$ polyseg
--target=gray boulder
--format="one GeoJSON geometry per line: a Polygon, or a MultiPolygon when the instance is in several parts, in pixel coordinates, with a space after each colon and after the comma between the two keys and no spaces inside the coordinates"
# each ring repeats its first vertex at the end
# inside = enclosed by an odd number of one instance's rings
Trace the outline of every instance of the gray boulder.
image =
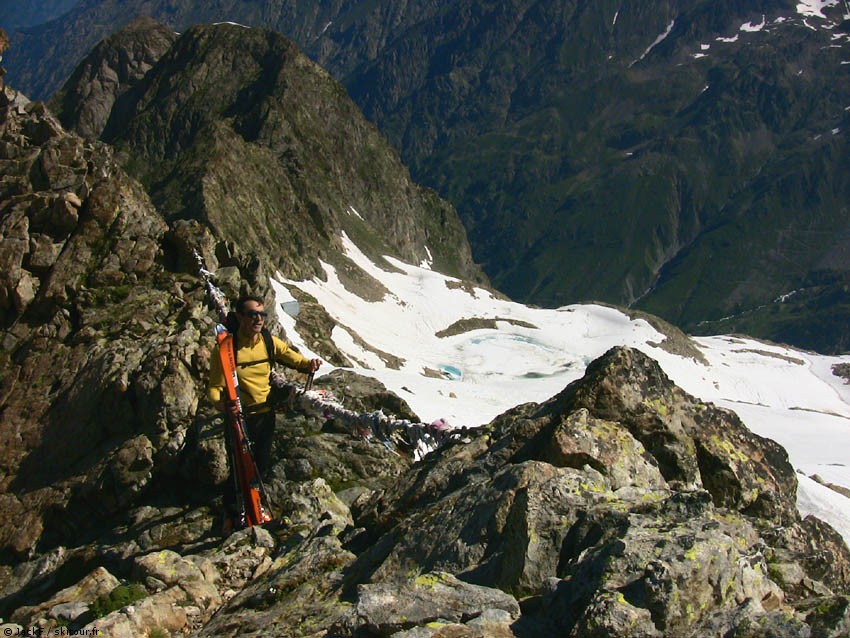
{"type": "Polygon", "coordinates": [[[421,575],[406,582],[365,584],[358,587],[358,598],[355,610],[358,624],[374,634],[382,636],[391,636],[404,629],[432,623],[460,623],[479,618],[490,609],[504,612],[513,621],[521,615],[519,605],[513,597],[499,590],[466,583],[447,573],[438,572],[421,575]]]}

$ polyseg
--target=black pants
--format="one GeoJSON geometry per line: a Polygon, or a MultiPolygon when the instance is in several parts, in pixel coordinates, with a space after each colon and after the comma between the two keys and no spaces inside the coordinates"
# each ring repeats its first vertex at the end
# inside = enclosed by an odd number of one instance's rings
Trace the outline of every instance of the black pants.
{"type": "MultiPolygon", "coordinates": [[[[251,447],[256,466],[261,478],[265,478],[266,471],[269,467],[275,427],[275,415],[273,411],[246,416],[245,429],[248,437],[252,443],[251,447]]],[[[235,435],[232,427],[228,422],[225,426],[225,442],[229,468],[229,475],[224,490],[223,501],[225,512],[232,517],[241,513],[236,510],[236,493],[235,470],[233,463],[232,447],[235,435]]]]}

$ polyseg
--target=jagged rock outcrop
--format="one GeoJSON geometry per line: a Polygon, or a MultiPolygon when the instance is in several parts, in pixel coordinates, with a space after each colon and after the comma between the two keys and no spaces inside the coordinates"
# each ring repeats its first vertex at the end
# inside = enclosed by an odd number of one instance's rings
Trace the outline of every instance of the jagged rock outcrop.
{"type": "Polygon", "coordinates": [[[319,594],[311,599],[309,630],[285,622],[316,581],[306,584],[302,568],[281,568],[267,581],[251,585],[252,596],[264,595],[262,608],[236,603],[226,606],[202,635],[218,635],[228,627],[305,635],[429,636],[451,629],[453,635],[612,635],[637,636],[750,635],[799,636],[813,629],[838,636],[848,620],[849,550],[810,532],[813,520],[800,521],[794,508],[796,479],[780,447],[745,430],[734,414],[702,403],[673,386],[654,361],[637,351],[616,348],[590,366],[585,377],[545,404],[522,406],[504,415],[467,443],[445,449],[412,469],[375,499],[357,504],[353,530],[342,533],[347,542],[304,546],[312,564],[333,564],[320,579],[319,594]],[[519,618],[511,602],[479,602],[477,587],[496,588],[522,601],[519,618]],[[814,548],[813,541],[835,577],[828,583],[809,562],[814,548]],[[274,583],[291,583],[284,593],[274,583]],[[447,590],[462,600],[445,599],[447,590]]]}
{"type": "MultiPolygon", "coordinates": [[[[277,448],[269,481],[281,524],[245,530],[222,542],[191,521],[210,521],[206,507],[183,506],[183,520],[166,509],[141,508],[121,527],[87,547],[65,552],[86,554],[95,569],[76,586],[20,605],[11,619],[49,629],[62,614],[78,614],[71,627],[108,627],[118,635],[165,630],[173,632],[195,629],[198,636],[548,636],[841,636],[850,622],[850,552],[833,530],[815,519],[800,520],[794,508],[796,479],[780,447],[745,430],[734,414],[696,400],[672,384],[655,362],[637,350],[615,348],[589,366],[587,374],[546,403],[522,405],[412,467],[380,445],[373,445],[369,475],[356,468],[361,451],[346,434],[324,431],[320,418],[281,413],[277,426],[312,455],[311,471],[300,476],[288,450],[277,448]],[[139,599],[94,621],[91,609],[106,609],[102,591],[112,583],[102,566],[111,556],[114,571],[135,583],[139,599]],[[357,482],[363,490],[345,502],[335,495],[357,482]]],[[[27,563],[29,576],[54,570],[61,557],[27,563]]],[[[383,399],[380,389],[360,395],[364,406],[383,399]]]]}
{"type": "Polygon", "coordinates": [[[514,597],[499,590],[466,583],[449,574],[439,572],[420,575],[406,583],[381,583],[359,585],[357,594],[358,600],[355,611],[359,623],[369,632],[376,635],[398,635],[411,626],[427,626],[432,623],[438,624],[457,624],[472,619],[478,619],[486,614],[490,617],[484,619],[508,625],[520,616],[520,607],[514,597]]]}
{"type": "MultiPolygon", "coordinates": [[[[331,79],[299,54],[292,44],[275,34],[226,25],[199,28],[180,39],[180,47],[169,49],[172,64],[151,67],[174,36],[155,23],[143,20],[100,48],[68,88],[64,113],[82,127],[102,127],[110,99],[127,106],[108,110],[115,126],[157,143],[152,146],[123,143],[123,160],[145,158],[148,178],[169,163],[172,180],[156,181],[169,194],[186,186],[179,196],[199,209],[169,209],[166,195],[152,201],[144,187],[122,170],[111,147],[67,132],[42,103],[30,103],[7,87],[0,98],[0,330],[0,408],[3,412],[0,555],[8,563],[66,545],[100,521],[140,503],[149,489],[168,477],[193,475],[179,461],[197,414],[211,346],[212,317],[205,308],[193,250],[199,250],[231,299],[245,291],[270,295],[269,276],[279,270],[288,276],[319,269],[319,255],[339,265],[338,232],[344,228],[365,238],[383,229],[374,249],[382,251],[395,242],[396,254],[425,256],[429,241],[462,271],[477,273],[454,212],[433,194],[414,186],[394,155],[331,79]],[[254,105],[234,122],[228,110],[243,101],[254,105]],[[152,123],[134,112],[141,102],[159,130],[150,137],[152,123]],[[172,79],[177,83],[174,93],[154,98],[172,79]],[[225,60],[246,65],[234,71],[225,60]],[[202,100],[211,90],[218,100],[202,100]]],[[[220,451],[203,440],[192,450],[209,462],[207,475],[195,471],[196,486],[220,482],[224,468],[220,451]]],[[[322,357],[331,326],[310,329],[322,357]]],[[[7,567],[0,580],[16,580],[7,567]]],[[[302,324],[321,314],[314,307],[302,324]]]]}
{"type": "MultiPolygon", "coordinates": [[[[142,187],[119,167],[109,146],[68,133],[42,103],[30,103],[9,88],[0,95],[0,330],[0,408],[3,426],[0,483],[0,614],[23,623],[88,623],[94,597],[113,594],[82,586],[60,595],[55,592],[102,568],[122,579],[140,577],[148,595],[128,614],[116,609],[109,625],[114,634],[136,635],[153,624],[169,631],[205,622],[228,593],[192,577],[171,582],[138,561],[145,554],[175,549],[189,556],[217,524],[214,501],[226,476],[220,436],[194,437],[209,421],[199,402],[208,364],[213,320],[203,303],[204,294],[190,250],[199,249],[211,267],[220,268],[228,294],[268,291],[267,267],[232,243],[217,239],[197,220],[164,220],[142,187]],[[177,600],[191,602],[182,616],[171,609],[177,600]]],[[[310,504],[337,499],[326,484],[307,491],[282,485],[286,471],[301,478],[318,478],[318,467],[338,486],[368,477],[351,499],[376,487],[378,461],[342,464],[293,449],[279,476],[270,477],[270,492],[292,511],[293,529],[313,529],[315,521],[305,516],[310,504]]],[[[245,569],[229,561],[221,581],[240,591],[246,579],[256,577],[260,559],[252,549],[245,569]]],[[[335,529],[351,526],[346,506],[338,501],[335,529]]],[[[399,475],[398,459],[389,459],[387,475],[399,475]]]]}
{"type": "Polygon", "coordinates": [[[170,28],[149,18],[139,18],[116,34],[100,42],[76,69],[63,88],[51,100],[51,109],[66,126],[71,122],[75,131],[86,138],[97,139],[106,126],[116,100],[141,80],[147,72],[168,49],[178,37],[170,28]]]}
{"type": "MultiPolygon", "coordinates": [[[[203,289],[197,275],[173,270],[173,265],[196,269],[190,250],[197,247],[213,266],[222,255],[230,266],[221,269],[222,284],[231,296],[246,288],[263,292],[269,283],[257,278],[257,264],[240,260],[228,246],[195,221],[177,220],[169,227],[137,182],[124,174],[105,145],[68,134],[42,104],[26,102],[10,91],[3,93],[0,118],[3,169],[0,250],[2,254],[2,381],[3,451],[0,538],[0,615],[24,627],[93,626],[114,636],[136,636],[154,630],[174,632],[204,625],[217,608],[269,568],[271,552],[280,542],[262,530],[243,533],[201,555],[217,531],[216,498],[226,477],[221,430],[198,404],[208,363],[213,321],[203,302],[203,289]]],[[[404,467],[401,457],[360,458],[363,442],[330,433],[326,454],[293,446],[267,482],[281,520],[287,520],[289,537],[302,538],[322,529],[336,534],[352,525],[351,515],[317,471],[339,486],[363,484],[354,495],[368,494],[385,477],[396,477],[404,467]],[[287,482],[286,473],[307,481],[304,485],[287,482]]],[[[383,405],[409,411],[397,397],[388,403],[385,389],[344,376],[339,379],[356,405],[383,405]]],[[[287,428],[304,436],[319,434],[322,423],[293,417],[287,428]]]]}
{"type": "Polygon", "coordinates": [[[155,455],[180,446],[173,438],[179,423],[191,418],[198,398],[186,395],[198,370],[197,353],[203,310],[188,307],[179,276],[157,289],[152,283],[163,276],[161,242],[167,227],[139,185],[124,175],[106,148],[67,134],[40,102],[19,106],[4,95],[0,113],[3,170],[0,221],[0,321],[2,332],[0,385],[3,416],[3,521],[0,525],[0,546],[4,555],[30,556],[46,529],[59,538],[80,517],[109,515],[150,479],[155,455]],[[89,501],[83,486],[97,487],[97,502],[89,501]]]}

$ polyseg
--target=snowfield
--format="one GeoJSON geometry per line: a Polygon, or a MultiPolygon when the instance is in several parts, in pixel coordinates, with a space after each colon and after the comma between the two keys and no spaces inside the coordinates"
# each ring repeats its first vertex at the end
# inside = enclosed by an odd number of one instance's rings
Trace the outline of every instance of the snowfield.
{"type": "MultiPolygon", "coordinates": [[[[808,477],[816,475],[824,482],[850,488],[850,386],[831,372],[836,363],[850,363],[850,356],[829,357],[740,337],[722,336],[689,339],[693,349],[680,356],[661,347],[667,337],[645,320],[605,306],[585,304],[552,309],[533,308],[497,297],[485,289],[472,288],[422,266],[415,266],[387,257],[395,271],[379,268],[344,235],[346,256],[388,290],[381,301],[370,302],[347,290],[331,265],[324,264],[327,280],[272,281],[277,297],[279,320],[291,342],[303,352],[315,356],[295,330],[295,320],[282,309],[292,301],[291,287],[313,295],[339,325],[331,335],[335,344],[356,366],[355,371],[378,379],[407,402],[425,423],[444,417],[454,426],[481,426],[515,405],[545,401],[582,376],[588,363],[619,344],[636,348],[657,360],[670,378],[680,387],[703,400],[734,411],[752,431],[784,445],[798,474],[798,508],[803,515],[813,513],[833,525],[850,544],[850,499],[808,477]],[[378,353],[389,353],[403,360],[398,370],[388,367],[378,353]]],[[[320,373],[331,372],[326,364],[320,373]]]]}

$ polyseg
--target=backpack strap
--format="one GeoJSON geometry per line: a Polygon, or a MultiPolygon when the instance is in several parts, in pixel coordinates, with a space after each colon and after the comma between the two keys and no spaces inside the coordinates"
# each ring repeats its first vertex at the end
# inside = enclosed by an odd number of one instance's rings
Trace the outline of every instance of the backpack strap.
{"type": "Polygon", "coordinates": [[[274,357],[274,346],[271,334],[268,329],[263,328],[261,334],[266,347],[267,357],[266,359],[262,359],[246,363],[239,363],[237,360],[237,367],[243,368],[268,362],[273,369],[275,360],[274,357]]]}
{"type": "Polygon", "coordinates": [[[272,368],[274,367],[275,359],[275,350],[271,334],[267,328],[263,328],[261,333],[266,346],[268,360],[272,368]]]}

